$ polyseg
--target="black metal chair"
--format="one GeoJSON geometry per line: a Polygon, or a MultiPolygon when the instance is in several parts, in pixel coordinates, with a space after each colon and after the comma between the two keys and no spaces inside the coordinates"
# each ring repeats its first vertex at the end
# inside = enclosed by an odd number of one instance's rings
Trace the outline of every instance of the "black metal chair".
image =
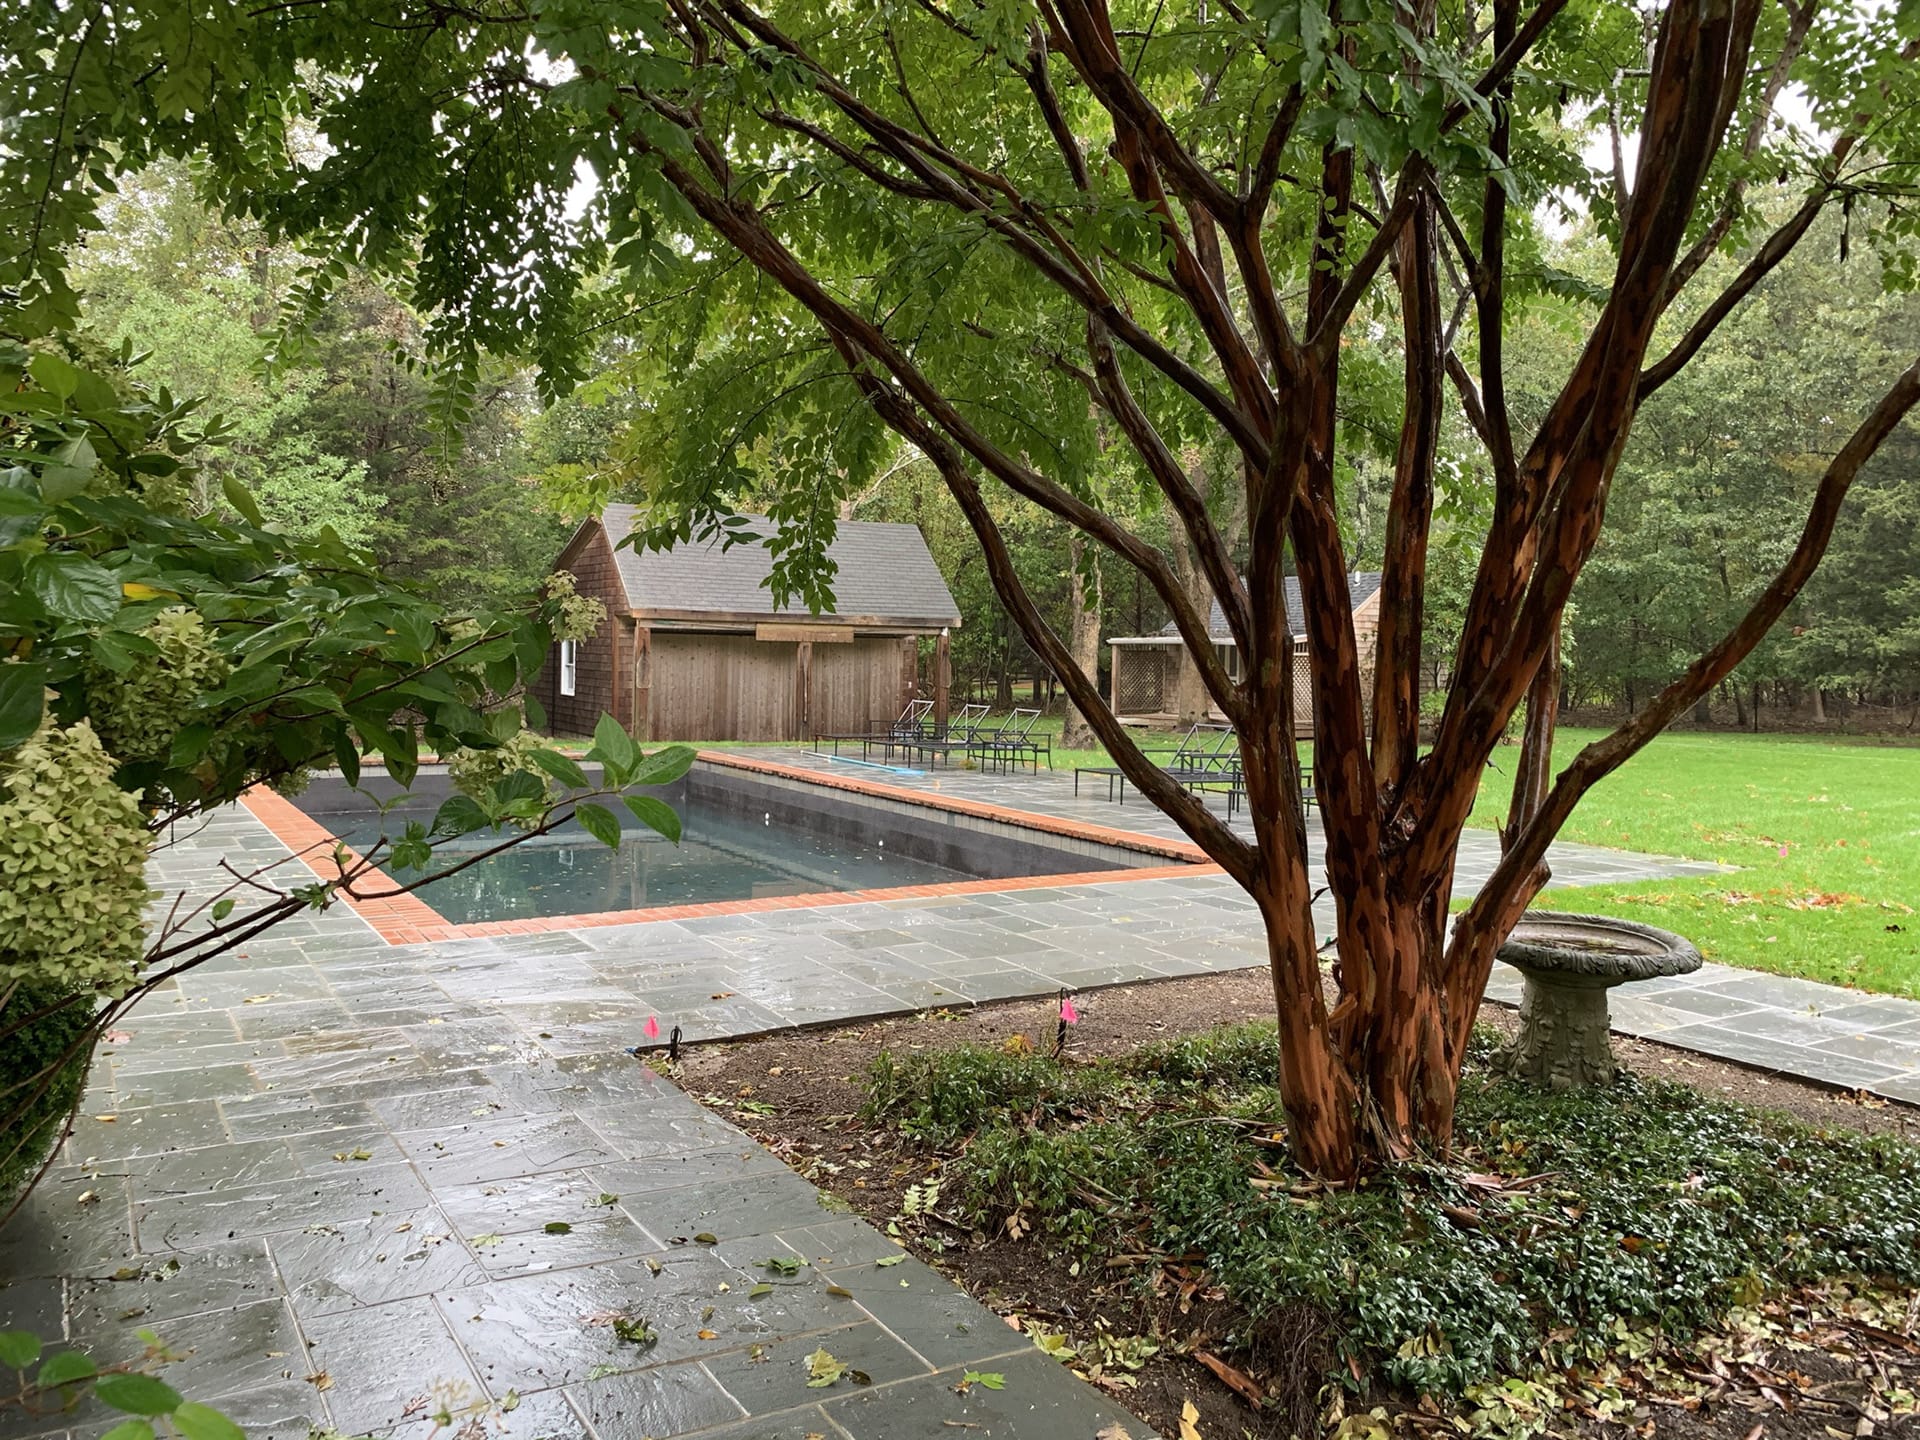
{"type": "Polygon", "coordinates": [[[863,759],[870,754],[871,747],[877,744],[886,745],[889,758],[893,749],[923,735],[934,708],[933,700],[911,700],[888,730],[833,734],[816,733],[813,738],[814,747],[817,751],[823,743],[831,743],[833,755],[838,756],[840,743],[861,742],[863,759]]]}
{"type": "Polygon", "coordinates": [[[931,763],[957,752],[965,753],[973,742],[978,731],[986,722],[990,707],[982,703],[964,703],[958,714],[950,717],[945,732],[931,731],[912,743],[909,749],[911,753],[931,763]]]}
{"type": "MultiPolygon", "coordinates": [[[[1231,804],[1232,789],[1239,775],[1237,735],[1231,726],[1201,722],[1188,728],[1177,747],[1159,767],[1170,778],[1192,790],[1202,791],[1227,785],[1231,804]]],[[[1081,774],[1103,775],[1108,779],[1109,800],[1125,801],[1126,775],[1118,766],[1075,767],[1076,795],[1081,774]]]]}

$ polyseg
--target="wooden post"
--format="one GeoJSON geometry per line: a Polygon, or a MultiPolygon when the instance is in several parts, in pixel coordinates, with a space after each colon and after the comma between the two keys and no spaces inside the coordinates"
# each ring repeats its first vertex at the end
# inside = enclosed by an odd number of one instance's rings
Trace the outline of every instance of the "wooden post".
{"type": "Polygon", "coordinates": [[[630,720],[630,732],[637,740],[651,740],[652,719],[651,712],[651,627],[636,622],[632,654],[632,712],[630,720]]]}
{"type": "Polygon", "coordinates": [[[949,629],[943,627],[937,639],[933,666],[934,698],[934,731],[938,736],[946,733],[950,710],[951,650],[949,629]]]}
{"type": "Polygon", "coordinates": [[[811,641],[800,641],[795,645],[795,671],[796,725],[798,734],[790,738],[806,740],[811,738],[812,697],[812,669],[813,645],[811,641]]]}

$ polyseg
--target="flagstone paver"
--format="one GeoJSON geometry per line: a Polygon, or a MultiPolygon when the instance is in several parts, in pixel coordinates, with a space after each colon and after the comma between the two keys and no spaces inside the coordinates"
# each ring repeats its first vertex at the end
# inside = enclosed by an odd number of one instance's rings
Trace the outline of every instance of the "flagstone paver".
{"type": "MultiPolygon", "coordinates": [[[[120,1357],[145,1325],[191,1355],[173,1373],[261,1436],[303,1437],[311,1424],[428,1439],[439,1402],[505,1405],[488,1434],[525,1437],[874,1440],[955,1434],[1071,1440],[1130,1419],[934,1272],[909,1259],[866,1222],[842,1215],[752,1140],[626,1055],[649,1015],[694,1041],[835,1020],[1264,964],[1264,946],[1249,901],[1220,875],[1205,872],[394,946],[345,910],[302,917],[164,987],[132,1014],[101,1060],[75,1134],[26,1212],[0,1233],[0,1329],[20,1324],[120,1357]],[[867,1374],[871,1386],[808,1387],[805,1357],[821,1347],[867,1374]],[[616,1315],[647,1319],[658,1339],[638,1346],[614,1334],[616,1315]],[[1002,1372],[1006,1387],[954,1389],[968,1368],[1002,1372]],[[789,1278],[760,1263],[777,1254],[810,1262],[789,1278]]],[[[1639,986],[1615,1000],[1616,1028],[1743,1061],[1920,1102],[1920,1004],[1708,965],[1697,975],[1639,986]]],[[[885,775],[886,781],[1176,839],[1151,806],[1074,796],[1065,776],[885,775]]],[[[249,813],[219,813],[155,857],[156,884],[197,893],[221,883],[220,860],[268,860],[285,852],[249,813]]],[[[1552,855],[1560,883],[1604,883],[1712,870],[1696,863],[1562,845],[1552,855]]],[[[42,1422],[0,1419],[0,1439],[103,1429],[108,1417],[92,1411],[42,1422]]],[[[1469,833],[1459,873],[1470,888],[1494,863],[1493,837],[1469,833]]],[[[1519,979],[1504,973],[1489,993],[1511,1000],[1519,979]]]]}

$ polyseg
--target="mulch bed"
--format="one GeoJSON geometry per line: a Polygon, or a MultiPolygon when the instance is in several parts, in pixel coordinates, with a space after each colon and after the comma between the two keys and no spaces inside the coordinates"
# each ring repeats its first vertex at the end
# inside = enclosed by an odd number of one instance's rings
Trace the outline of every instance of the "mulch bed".
{"type": "MultiPolygon", "coordinates": [[[[1158,1257],[1124,1257],[1104,1275],[1084,1275],[1037,1244],[942,1221],[901,1227],[906,1245],[1020,1328],[1064,1335],[1080,1352],[1075,1364],[1155,1430],[1176,1437],[1189,1401],[1204,1440],[1312,1435],[1328,1414],[1312,1383],[1295,1385],[1279,1406],[1256,1412],[1234,1387],[1249,1384],[1217,1343],[1232,1326],[1233,1310],[1201,1275],[1164,1263],[1143,1301],[1136,1266],[1158,1263],[1158,1257]],[[1101,1329],[1113,1336],[1159,1335],[1167,1343],[1138,1368],[1097,1367],[1101,1329]]],[[[687,1092],[722,1111],[816,1184],[883,1229],[900,1214],[907,1187],[927,1176],[927,1163],[886,1130],[868,1130],[858,1119],[867,1064],[875,1054],[1004,1042],[1023,1034],[1038,1048],[1052,1045],[1059,1007],[1050,1000],[1017,1002],[688,1049],[676,1074],[687,1092]]],[[[1920,1422],[1871,1416],[1858,1402],[1877,1373],[1920,1391],[1920,1315],[1910,1309],[1905,1334],[1842,1323],[1795,1300],[1771,1307],[1782,1336],[1707,1362],[1666,1396],[1642,1395],[1631,1413],[1614,1421],[1566,1410],[1552,1431],[1565,1436],[1684,1440],[1807,1440],[1875,1436],[1920,1437],[1920,1422]]],[[[1081,1019],[1070,1035],[1070,1054],[1121,1054],[1148,1042],[1269,1015],[1273,997],[1264,971],[1254,970],[1076,994],[1081,1019]]],[[[1920,1139],[1920,1109],[1854,1096],[1643,1041],[1616,1039],[1616,1052],[1633,1071],[1683,1082],[1711,1095],[1785,1112],[1808,1124],[1920,1139]]],[[[1328,1341],[1316,1317],[1304,1315],[1298,1333],[1245,1363],[1265,1376],[1317,1377],[1325,1371],[1328,1341]]],[[[1453,1423],[1432,1410],[1377,1396],[1401,1432],[1458,1435],[1453,1423]]],[[[1511,1029],[1513,1012],[1488,1004],[1484,1021],[1511,1029]]]]}

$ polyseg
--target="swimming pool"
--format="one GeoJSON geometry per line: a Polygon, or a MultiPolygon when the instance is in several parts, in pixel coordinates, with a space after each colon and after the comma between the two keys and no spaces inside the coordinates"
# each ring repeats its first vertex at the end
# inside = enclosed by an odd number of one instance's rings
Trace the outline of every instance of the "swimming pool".
{"type": "MultiPolygon", "coordinates": [[[[647,910],[681,905],[1128,869],[1156,858],[1126,847],[1089,842],[917,805],[702,762],[675,784],[650,790],[675,808],[684,829],[678,846],[646,829],[616,806],[626,828],[617,851],[593,840],[575,822],[487,859],[422,891],[434,910],[453,924],[647,910]]],[[[406,798],[388,813],[336,776],[322,776],[293,803],[311,819],[363,853],[383,834],[397,834],[410,819],[427,820],[453,789],[444,772],[424,768],[406,798]]],[[[498,842],[498,836],[478,835],[439,847],[436,868],[498,842]]],[[[391,798],[399,788],[371,772],[362,781],[372,798],[391,798]]],[[[389,869],[398,880],[417,879],[418,872],[389,869]]]]}

